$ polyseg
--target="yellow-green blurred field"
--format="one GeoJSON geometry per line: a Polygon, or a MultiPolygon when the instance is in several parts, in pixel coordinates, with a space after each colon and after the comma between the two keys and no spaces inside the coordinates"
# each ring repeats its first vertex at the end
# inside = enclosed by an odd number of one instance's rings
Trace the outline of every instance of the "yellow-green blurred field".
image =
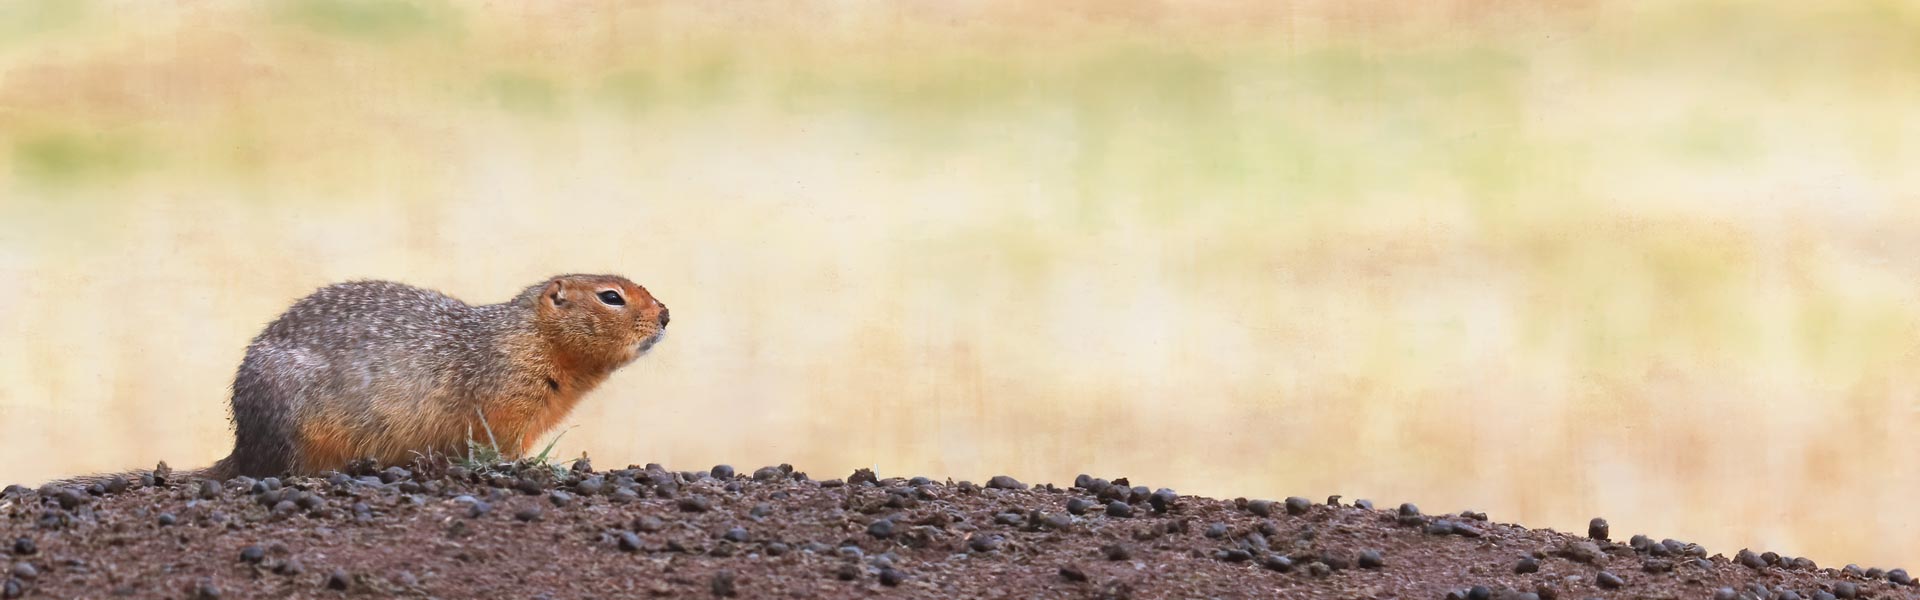
{"type": "Polygon", "coordinates": [[[227,451],[226,389],[248,339],[292,300],[329,281],[395,278],[490,303],[554,272],[611,271],[632,275],[674,307],[673,336],[583,404],[558,448],[609,463],[755,466],[786,461],[824,478],[871,466],[883,474],[1064,481],[1083,471],[1213,496],[1371,498],[1573,531],[1604,515],[1617,532],[1689,539],[1728,554],[1746,545],[1836,563],[1920,565],[1920,92],[1920,6],[1902,2],[1387,3],[1305,2],[408,2],[317,0],[259,3],[0,1],[0,481],[32,482],[82,471],[209,463],[227,451]]]}

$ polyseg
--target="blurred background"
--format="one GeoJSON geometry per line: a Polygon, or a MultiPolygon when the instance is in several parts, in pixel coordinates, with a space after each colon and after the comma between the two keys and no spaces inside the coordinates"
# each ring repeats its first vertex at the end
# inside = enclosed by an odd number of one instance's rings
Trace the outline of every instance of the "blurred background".
{"type": "Polygon", "coordinates": [[[556,450],[610,467],[658,461],[680,469],[790,463],[823,479],[868,466],[884,475],[1067,482],[1080,471],[1222,498],[1344,495],[1582,532],[1589,517],[1608,516],[1616,533],[1681,538],[1729,555],[1746,546],[1838,564],[1920,565],[1920,168],[1920,7],[1905,2],[1434,2],[862,1],[461,3],[360,0],[177,3],[8,0],[0,14],[0,481],[30,483],[83,471],[208,464],[228,452],[227,389],[248,339],[296,298],[332,281],[394,278],[488,304],[556,272],[624,272],[674,307],[673,336],[581,404],[556,450]]]}

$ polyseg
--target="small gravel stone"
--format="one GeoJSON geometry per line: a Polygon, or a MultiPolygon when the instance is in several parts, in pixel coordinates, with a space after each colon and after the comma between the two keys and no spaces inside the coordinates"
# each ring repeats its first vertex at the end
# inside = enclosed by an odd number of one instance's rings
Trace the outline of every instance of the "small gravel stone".
{"type": "Polygon", "coordinates": [[[1246,506],[1247,510],[1253,514],[1260,517],[1268,517],[1272,515],[1273,502],[1269,500],[1250,500],[1246,506]]]}
{"type": "Polygon", "coordinates": [[[715,572],[710,582],[710,589],[713,595],[719,597],[734,597],[737,593],[737,575],[731,570],[723,569],[715,572]]]}
{"type": "Polygon", "coordinates": [[[1715,590],[1713,594],[1713,600],[1736,600],[1739,594],[1733,589],[1729,587],[1720,587],[1715,590]]]}
{"type": "Polygon", "coordinates": [[[890,519],[880,519],[871,523],[868,528],[868,534],[876,538],[886,539],[893,536],[895,532],[895,523],[890,519]]]}
{"type": "Polygon", "coordinates": [[[329,574],[325,581],[325,587],[332,590],[341,591],[347,590],[350,587],[351,579],[348,573],[344,570],[336,569],[329,574]]]}
{"type": "Polygon", "coordinates": [[[250,545],[243,548],[239,557],[242,562],[253,564],[258,564],[264,560],[265,556],[265,550],[256,545],[250,545]]]}
{"type": "Polygon", "coordinates": [[[993,551],[999,548],[1003,540],[1002,536],[995,534],[989,535],[975,535],[969,539],[968,545],[971,550],[984,553],[993,551]]]}
{"type": "Polygon", "coordinates": [[[681,497],[677,502],[677,505],[680,510],[688,512],[706,512],[711,510],[711,502],[703,496],[690,496],[681,497]]]}
{"type": "Polygon", "coordinates": [[[1492,593],[1490,589],[1484,586],[1476,586],[1470,588],[1466,595],[1469,600],[1490,600],[1492,593]]]}
{"type": "Polygon", "coordinates": [[[1010,476],[1002,475],[997,475],[990,478],[985,487],[990,489],[1023,490],[1028,489],[1027,485],[1018,481],[1010,476]]]}
{"type": "Polygon", "coordinates": [[[1529,574],[1538,572],[1540,567],[1536,559],[1530,557],[1526,557],[1519,560],[1513,568],[1513,572],[1517,574],[1529,574]]]}
{"type": "Polygon", "coordinates": [[[1364,569],[1378,569],[1385,565],[1384,558],[1380,552],[1372,550],[1362,551],[1357,560],[1358,566],[1364,569]]]}
{"type": "Polygon", "coordinates": [[[1609,540],[1610,532],[1610,527],[1608,522],[1602,518],[1595,518],[1590,521],[1587,536],[1592,539],[1604,541],[1609,540]]]}
{"type": "Polygon", "coordinates": [[[1602,562],[1605,556],[1597,544],[1590,541],[1569,541],[1563,545],[1560,554],[1565,557],[1578,562],[1589,564],[1596,564],[1602,562]]]}
{"type": "Polygon", "coordinates": [[[1735,561],[1737,563],[1755,570],[1764,569],[1767,565],[1765,561],[1757,554],[1748,549],[1742,549],[1736,554],[1735,561]]]}
{"type": "Polygon", "coordinates": [[[194,597],[199,600],[212,600],[222,597],[222,592],[220,588],[216,586],[211,578],[201,578],[196,583],[194,587],[194,597]]]}
{"type": "Polygon", "coordinates": [[[735,470],[732,466],[724,464],[713,466],[709,473],[710,477],[717,479],[727,480],[735,477],[735,470]]]}
{"type": "Polygon", "coordinates": [[[520,509],[514,513],[514,518],[522,522],[532,522],[540,519],[543,514],[541,509],[536,506],[530,506],[520,509]]]}
{"type": "Polygon", "coordinates": [[[298,576],[303,575],[306,571],[303,563],[296,557],[291,557],[274,567],[274,573],[286,576],[298,576]]]}
{"type": "Polygon", "coordinates": [[[1062,578],[1072,582],[1083,582],[1088,581],[1088,576],[1083,570],[1076,566],[1061,566],[1057,572],[1062,578]]]}
{"type": "Polygon", "coordinates": [[[550,502],[556,507],[567,507],[573,500],[573,495],[567,492],[559,490],[553,490],[548,496],[550,502]]]}
{"type": "Polygon", "coordinates": [[[1073,515],[1084,515],[1087,511],[1092,506],[1092,502],[1085,499],[1076,497],[1068,500],[1066,507],[1067,511],[1073,515]]]}
{"type": "Polygon", "coordinates": [[[177,522],[177,518],[171,513],[166,513],[162,512],[157,516],[156,521],[159,526],[174,526],[177,522]]]}
{"type": "Polygon", "coordinates": [[[1216,539],[1222,538],[1226,536],[1229,530],[1228,526],[1223,523],[1213,523],[1207,527],[1204,534],[1207,538],[1216,539]]]}
{"type": "Polygon", "coordinates": [[[897,586],[905,580],[905,575],[899,571],[891,568],[881,568],[879,575],[879,580],[882,585],[890,587],[897,586]]]}
{"type": "Polygon", "coordinates": [[[1607,571],[1602,571],[1595,576],[1595,583],[1603,589],[1617,589],[1625,585],[1625,581],[1617,575],[1607,571]]]}
{"type": "Polygon", "coordinates": [[[1421,512],[1417,506],[1411,503],[1402,503],[1398,509],[1398,514],[1401,516],[1420,516],[1421,512]]]}
{"type": "Polygon", "coordinates": [[[33,581],[37,579],[39,574],[37,568],[30,563],[22,562],[13,565],[11,571],[11,575],[15,578],[25,581],[33,581]]]}
{"type": "Polygon", "coordinates": [[[1834,585],[1834,593],[1836,597],[1843,600],[1857,598],[1858,596],[1858,586],[1851,582],[1846,582],[1842,581],[1834,585]]]}
{"type": "Polygon", "coordinates": [[[1104,557],[1110,561],[1121,561],[1130,559],[1132,555],[1131,549],[1127,546],[1123,544],[1108,544],[1101,547],[1101,551],[1104,557]]]}
{"type": "Polygon", "coordinates": [[[1896,568],[1891,570],[1886,573],[1887,580],[1893,583],[1901,585],[1914,585],[1914,580],[1905,569],[1896,568]]]}
{"type": "Polygon", "coordinates": [[[1289,497],[1284,501],[1287,513],[1291,515],[1299,515],[1306,514],[1310,509],[1312,502],[1304,497],[1289,497]]]}
{"type": "Polygon", "coordinates": [[[634,552],[638,551],[642,548],[640,538],[634,533],[627,531],[620,531],[617,535],[617,545],[620,550],[627,552],[634,552]]]}
{"type": "Polygon", "coordinates": [[[1166,513],[1172,508],[1177,498],[1177,494],[1172,490],[1168,488],[1161,488],[1153,493],[1148,499],[1149,504],[1156,513],[1166,513]]]}
{"type": "Polygon", "coordinates": [[[1286,572],[1291,570],[1295,563],[1287,556],[1277,553],[1269,553],[1262,559],[1262,566],[1267,569],[1279,572],[1286,572]]]}
{"type": "Polygon", "coordinates": [[[18,555],[33,555],[38,553],[37,544],[33,538],[23,536],[15,539],[12,545],[12,553],[18,555]]]}
{"type": "Polygon", "coordinates": [[[722,535],[722,539],[730,542],[739,543],[744,543],[750,540],[750,534],[745,528],[739,527],[734,527],[729,529],[722,535]]]}
{"type": "Polygon", "coordinates": [[[1116,500],[1109,503],[1106,508],[1105,512],[1107,516],[1121,518],[1131,517],[1133,514],[1133,510],[1130,504],[1116,500]]]}

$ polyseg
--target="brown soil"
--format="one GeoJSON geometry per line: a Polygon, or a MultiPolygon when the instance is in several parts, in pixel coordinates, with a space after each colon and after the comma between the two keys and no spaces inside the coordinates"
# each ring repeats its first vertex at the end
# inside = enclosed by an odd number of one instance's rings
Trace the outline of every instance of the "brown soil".
{"type": "Polygon", "coordinates": [[[879,479],[864,471],[845,481],[815,481],[780,467],[739,474],[673,473],[652,466],[601,473],[541,469],[480,473],[457,468],[377,471],[362,463],[351,474],[275,480],[129,482],[125,487],[10,489],[0,503],[5,516],[0,546],[12,563],[3,592],[38,597],[237,597],[414,596],[453,598],[586,598],[640,596],[987,598],[1466,598],[1716,598],[1920,597],[1904,573],[1823,568],[1782,556],[1745,557],[1751,566],[1678,542],[1615,543],[1484,520],[1482,515],[1416,516],[1327,502],[1219,500],[1148,493],[1082,477],[1081,486],[1029,488],[997,477],[990,485],[879,479]],[[1092,504],[1082,515],[1068,514],[1075,499],[1092,504]]]}

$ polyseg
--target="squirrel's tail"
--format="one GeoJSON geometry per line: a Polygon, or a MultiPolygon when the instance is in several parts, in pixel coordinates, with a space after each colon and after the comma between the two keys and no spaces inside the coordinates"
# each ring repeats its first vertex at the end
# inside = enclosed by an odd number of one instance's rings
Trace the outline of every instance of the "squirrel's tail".
{"type": "Polygon", "coordinates": [[[164,486],[171,482],[183,482],[198,479],[225,480],[237,475],[233,459],[229,456],[206,468],[193,470],[175,471],[162,460],[154,469],[123,472],[90,474],[51,481],[42,486],[73,487],[85,490],[96,484],[109,488],[127,486],[131,484],[145,482],[150,475],[153,486],[164,486]]]}

